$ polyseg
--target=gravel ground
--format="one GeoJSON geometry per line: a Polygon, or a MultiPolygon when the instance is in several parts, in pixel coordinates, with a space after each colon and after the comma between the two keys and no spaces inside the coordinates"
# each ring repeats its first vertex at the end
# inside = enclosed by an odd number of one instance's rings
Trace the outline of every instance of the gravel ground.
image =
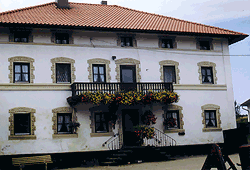
{"type": "MultiPolygon", "coordinates": [[[[125,170],[132,169],[137,170],[135,169],[142,170],[201,170],[207,156],[207,155],[202,155],[197,156],[181,157],[180,157],[172,159],[167,161],[159,162],[149,162],[135,163],[126,165],[118,166],[102,166],[86,167],[70,168],[67,170],[88,170],[86,169],[93,170],[125,170]]],[[[241,167],[237,166],[236,163],[240,163],[239,155],[238,154],[234,154],[229,156],[232,161],[235,165],[237,169],[237,170],[241,170],[241,167]]],[[[228,170],[229,166],[226,162],[226,166],[228,170]]],[[[218,169],[216,168],[211,168],[214,169],[218,169]]]]}

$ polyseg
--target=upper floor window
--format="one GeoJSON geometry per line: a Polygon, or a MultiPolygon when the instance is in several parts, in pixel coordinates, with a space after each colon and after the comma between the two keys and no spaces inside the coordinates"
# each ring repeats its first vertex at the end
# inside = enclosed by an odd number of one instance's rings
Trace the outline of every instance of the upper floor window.
{"type": "Polygon", "coordinates": [[[208,41],[199,41],[200,45],[200,50],[210,50],[210,42],[208,41]]]}
{"type": "Polygon", "coordinates": [[[133,44],[132,37],[121,37],[121,47],[125,47],[125,46],[129,47],[133,47],[133,44]]]}
{"type": "Polygon", "coordinates": [[[70,125],[72,117],[72,113],[58,113],[57,116],[57,128],[58,134],[67,134],[72,133],[72,127],[70,125]]]}
{"type": "Polygon", "coordinates": [[[94,64],[92,65],[93,71],[93,82],[96,82],[101,83],[106,82],[105,69],[105,64],[94,64]]]}
{"type": "Polygon", "coordinates": [[[162,39],[161,42],[162,40],[161,47],[162,48],[173,48],[173,43],[172,39],[162,39]]]}
{"type": "Polygon", "coordinates": [[[56,82],[59,83],[71,83],[71,64],[60,63],[56,63],[56,82]]]}
{"type": "Polygon", "coordinates": [[[29,39],[29,32],[22,32],[18,31],[14,33],[14,42],[23,42],[27,43],[29,39]]]}
{"type": "Polygon", "coordinates": [[[164,82],[169,83],[176,83],[176,77],[175,70],[175,66],[163,66],[164,74],[164,82]]]}
{"type": "Polygon", "coordinates": [[[208,83],[213,84],[214,83],[213,80],[213,74],[212,67],[201,67],[202,79],[202,83],[208,83]]]}
{"type": "Polygon", "coordinates": [[[30,82],[30,74],[29,72],[30,68],[30,64],[28,63],[14,63],[14,82],[30,82]]]}
{"type": "Polygon", "coordinates": [[[69,34],[65,33],[56,33],[55,36],[55,40],[56,44],[69,44],[69,34]]]}

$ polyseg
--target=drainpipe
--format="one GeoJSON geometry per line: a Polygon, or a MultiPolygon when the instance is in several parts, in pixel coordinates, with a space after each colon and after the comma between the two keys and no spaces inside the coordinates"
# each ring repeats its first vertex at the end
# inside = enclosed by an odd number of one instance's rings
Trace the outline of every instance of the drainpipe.
{"type": "Polygon", "coordinates": [[[242,109],[248,112],[248,122],[250,122],[250,114],[249,116],[250,110],[247,109],[242,106],[242,109]]]}

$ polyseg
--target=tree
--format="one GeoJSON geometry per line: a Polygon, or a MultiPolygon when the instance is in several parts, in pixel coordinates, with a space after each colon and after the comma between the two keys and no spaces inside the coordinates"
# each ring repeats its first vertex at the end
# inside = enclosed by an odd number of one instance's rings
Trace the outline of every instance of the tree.
{"type": "Polygon", "coordinates": [[[240,117],[241,110],[239,109],[241,109],[240,106],[236,101],[236,99],[234,103],[235,111],[236,118],[240,117]]]}

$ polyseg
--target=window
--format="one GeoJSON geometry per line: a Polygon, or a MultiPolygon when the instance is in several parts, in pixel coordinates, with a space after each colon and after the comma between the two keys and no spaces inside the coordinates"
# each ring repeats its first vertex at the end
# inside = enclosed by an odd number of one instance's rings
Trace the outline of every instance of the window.
{"type": "Polygon", "coordinates": [[[24,32],[18,31],[14,33],[14,42],[23,42],[27,43],[29,39],[29,32],[24,32]]]}
{"type": "Polygon", "coordinates": [[[132,37],[121,37],[121,47],[125,47],[125,46],[129,47],[133,47],[132,37]]]}
{"type": "Polygon", "coordinates": [[[29,70],[30,66],[29,63],[14,63],[14,82],[29,82],[30,78],[29,79],[30,74],[29,72],[30,68],[29,70]]]}
{"type": "Polygon", "coordinates": [[[35,109],[24,107],[17,107],[9,110],[10,115],[9,120],[10,124],[9,129],[10,131],[9,140],[21,140],[36,139],[35,132],[36,128],[35,123],[35,118],[34,114],[36,111],[35,109]]]}
{"type": "Polygon", "coordinates": [[[65,33],[56,33],[55,36],[55,40],[56,44],[69,44],[69,34],[65,33]]]}
{"type": "Polygon", "coordinates": [[[111,77],[110,74],[111,70],[109,66],[110,62],[109,60],[98,58],[93,58],[95,59],[91,59],[87,60],[87,62],[89,65],[87,71],[88,69],[89,73],[88,78],[90,82],[95,82],[93,77],[97,77],[97,81],[98,80],[98,76],[99,77],[99,81],[100,79],[101,81],[104,76],[104,82],[110,82],[111,77]],[[98,69],[97,73],[101,73],[101,74],[96,74],[96,71],[94,74],[94,68],[93,68],[95,65],[95,71],[97,67],[98,69]],[[104,74],[101,78],[102,73],[102,68],[101,67],[105,68],[104,69],[104,74]],[[99,76],[97,75],[100,75],[100,78],[99,76]],[[94,75],[95,73],[95,76],[94,75]]]}
{"type": "Polygon", "coordinates": [[[56,82],[59,83],[71,83],[71,73],[70,69],[71,71],[70,66],[71,68],[70,64],[58,63],[56,63],[56,82]]]}
{"type": "Polygon", "coordinates": [[[95,132],[98,133],[105,133],[109,132],[109,128],[107,119],[105,117],[105,113],[95,113],[95,132]]]}
{"type": "Polygon", "coordinates": [[[217,73],[216,68],[216,64],[212,62],[207,61],[204,61],[197,63],[199,76],[200,84],[217,84],[217,80],[216,73],[217,73]]]}
{"type": "Polygon", "coordinates": [[[103,64],[94,64],[92,65],[93,71],[93,82],[103,83],[106,82],[105,65],[103,64]]]}
{"type": "Polygon", "coordinates": [[[183,119],[183,115],[182,110],[184,109],[180,106],[171,104],[172,105],[166,106],[165,106],[162,108],[164,111],[165,112],[163,116],[164,117],[163,126],[164,124],[165,133],[181,133],[185,132],[185,129],[183,129],[184,123],[183,119]]]}
{"type": "Polygon", "coordinates": [[[217,127],[216,116],[216,111],[214,110],[205,110],[205,120],[206,128],[211,127],[217,127]]]}
{"type": "Polygon", "coordinates": [[[175,70],[175,66],[165,66],[163,67],[164,71],[164,82],[169,83],[176,83],[176,77],[175,70]]]}
{"type": "Polygon", "coordinates": [[[128,65],[135,66],[135,69],[134,74],[137,74],[132,76],[135,77],[136,80],[133,80],[133,82],[140,82],[141,77],[140,72],[141,70],[139,66],[140,65],[140,61],[132,58],[121,58],[123,59],[119,59],[115,60],[116,68],[115,70],[117,75],[116,74],[116,78],[117,82],[121,82],[122,78],[121,80],[122,77],[121,72],[122,74],[121,69],[121,65],[128,65]]]}
{"type": "Polygon", "coordinates": [[[202,113],[201,115],[203,119],[202,121],[203,127],[202,131],[205,132],[216,131],[220,131],[222,130],[221,125],[221,121],[220,119],[221,115],[219,109],[220,111],[220,106],[212,104],[206,104],[201,107],[202,113]]]}
{"type": "Polygon", "coordinates": [[[213,76],[212,67],[201,67],[202,79],[202,83],[208,83],[213,84],[213,76]]]}
{"type": "Polygon", "coordinates": [[[33,83],[34,81],[35,76],[34,75],[34,71],[35,69],[33,64],[35,60],[29,57],[18,56],[16,57],[12,57],[7,60],[10,62],[9,68],[10,72],[9,76],[10,83],[17,83],[22,82],[33,83]]]}
{"type": "Polygon", "coordinates": [[[175,61],[171,60],[164,60],[159,62],[160,68],[160,74],[161,72],[160,80],[161,78],[162,82],[171,83],[179,84],[180,77],[179,74],[180,71],[178,67],[179,65],[179,63],[175,61]]]}
{"type": "Polygon", "coordinates": [[[166,114],[166,119],[164,121],[165,129],[179,129],[179,123],[180,125],[179,120],[179,111],[177,110],[169,110],[171,111],[167,111],[166,114]]]}
{"type": "Polygon", "coordinates": [[[199,41],[200,45],[200,50],[210,50],[210,42],[208,41],[199,41]]]}
{"type": "Polygon", "coordinates": [[[77,133],[73,133],[73,130],[71,124],[74,121],[72,120],[77,120],[77,116],[76,115],[71,107],[59,107],[52,110],[53,115],[52,120],[53,123],[52,128],[53,132],[52,137],[55,138],[77,138],[78,136],[78,134],[77,133]]]}
{"type": "Polygon", "coordinates": [[[173,43],[172,39],[162,39],[161,42],[162,40],[161,44],[161,48],[173,48],[173,43]]]}
{"type": "Polygon", "coordinates": [[[72,121],[72,114],[70,113],[58,113],[57,116],[57,130],[58,134],[68,134],[72,133],[72,126],[71,128],[70,124],[72,121]]]}
{"type": "Polygon", "coordinates": [[[74,65],[75,61],[74,59],[63,57],[59,57],[51,59],[52,67],[51,65],[52,76],[51,74],[52,82],[55,83],[73,83],[76,77],[74,73],[75,69],[74,65]]]}

